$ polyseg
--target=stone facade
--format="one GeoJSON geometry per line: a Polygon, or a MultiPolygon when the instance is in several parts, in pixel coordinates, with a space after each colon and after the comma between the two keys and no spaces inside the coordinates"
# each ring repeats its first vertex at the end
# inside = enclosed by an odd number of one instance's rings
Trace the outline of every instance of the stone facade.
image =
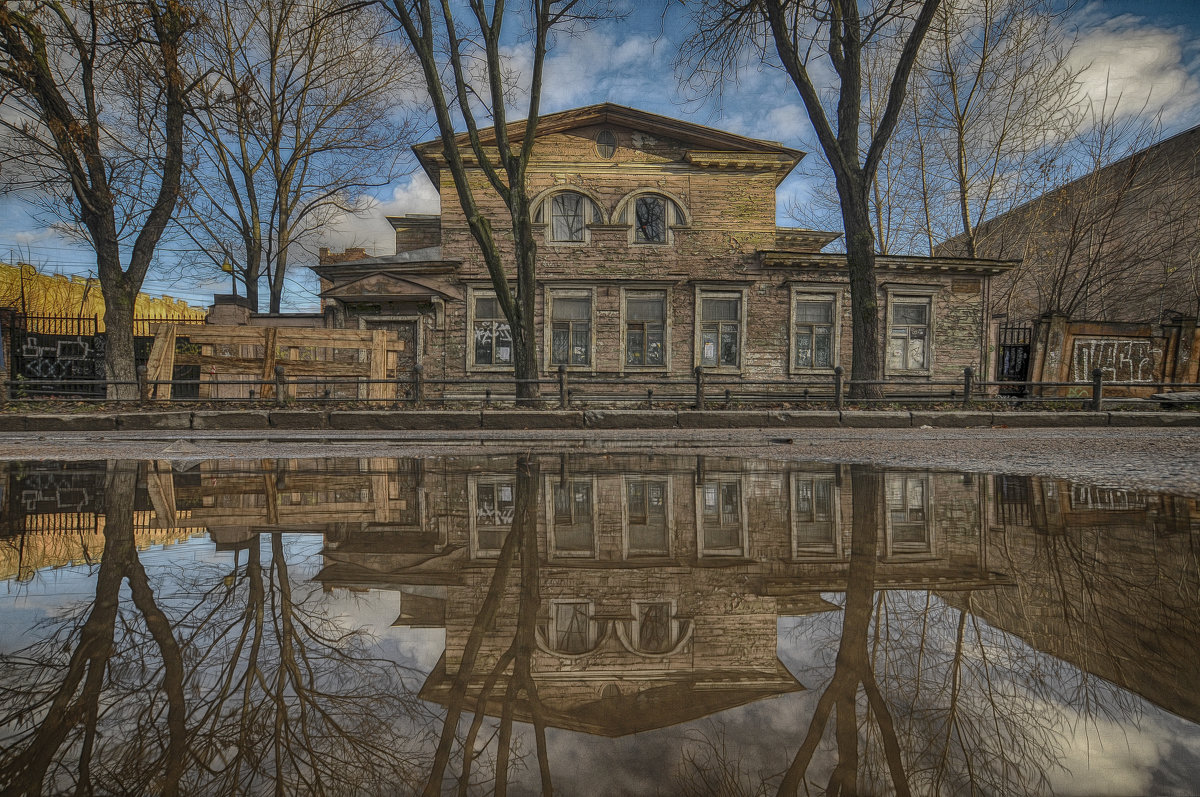
{"type": "MultiPolygon", "coordinates": [[[[760,141],[605,103],[543,117],[528,174],[529,192],[534,198],[538,267],[537,325],[540,363],[547,377],[563,366],[577,374],[621,378],[691,378],[696,367],[737,380],[817,380],[828,383],[837,365],[849,370],[851,355],[850,295],[844,256],[819,251],[839,234],[779,227],[776,223],[776,188],[805,154],[772,142],[760,141]]],[[[324,308],[339,326],[365,325],[375,317],[416,324],[420,363],[428,380],[451,380],[511,373],[505,327],[491,303],[492,285],[440,155],[440,141],[414,147],[423,166],[442,194],[441,217],[390,217],[397,232],[397,256],[368,258],[326,253],[316,270],[322,278],[324,308]]],[[[982,366],[990,279],[1011,264],[958,258],[880,257],[879,280],[887,378],[904,382],[961,378],[963,366],[982,366]]],[[[512,253],[507,212],[479,169],[472,173],[472,189],[507,255],[512,253]]]]}

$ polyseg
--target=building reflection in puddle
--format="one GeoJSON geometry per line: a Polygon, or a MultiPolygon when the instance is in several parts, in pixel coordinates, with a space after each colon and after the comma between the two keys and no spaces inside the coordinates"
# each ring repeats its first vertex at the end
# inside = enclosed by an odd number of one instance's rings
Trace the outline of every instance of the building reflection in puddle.
{"type": "Polygon", "coordinates": [[[566,774],[553,761],[546,734],[554,729],[617,738],[682,724],[809,688],[813,698],[777,704],[799,714],[772,723],[791,732],[726,744],[700,732],[682,740],[676,763],[660,772],[664,791],[704,793],[721,777],[790,794],[812,787],[843,793],[1047,792],[1064,743],[1052,703],[1118,720],[1138,710],[1132,693],[1197,722],[1196,502],[1026,478],[685,456],[565,455],[423,459],[225,461],[10,468],[6,484],[4,574],[26,580],[43,567],[99,558],[93,607],[40,643],[58,681],[5,662],[5,685],[28,690],[0,763],[2,783],[37,793],[44,784],[98,783],[94,761],[107,757],[137,764],[121,777],[165,791],[313,789],[313,783],[370,791],[500,790],[527,771],[546,793],[566,774]],[[347,592],[395,593],[396,627],[445,629],[445,650],[433,670],[415,675],[375,655],[335,599],[347,592]],[[122,580],[135,584],[138,545],[194,535],[200,530],[237,559],[234,569],[207,567],[161,576],[154,590],[119,594],[122,580]],[[121,733],[97,731],[140,691],[150,696],[136,722],[155,733],[136,755],[121,733]],[[289,574],[288,533],[320,535],[319,573],[289,574]],[[762,771],[741,772],[737,748],[742,742],[771,748],[762,771]],[[112,683],[113,662],[138,652],[142,680],[112,683]],[[807,667],[788,669],[778,651],[798,646],[809,651],[807,667]],[[804,636],[780,641],[781,618],[796,618],[804,636]],[[128,688],[129,696],[99,698],[100,685],[128,688]]]}

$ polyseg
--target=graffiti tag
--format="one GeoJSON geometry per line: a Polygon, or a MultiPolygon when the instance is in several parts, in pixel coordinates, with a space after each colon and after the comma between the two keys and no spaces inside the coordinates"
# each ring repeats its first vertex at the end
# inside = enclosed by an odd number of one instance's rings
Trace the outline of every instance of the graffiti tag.
{"type": "Polygon", "coordinates": [[[1121,382],[1156,382],[1162,350],[1150,339],[1078,339],[1074,341],[1073,360],[1073,381],[1087,381],[1091,379],[1093,369],[1100,368],[1103,380],[1121,382]]]}

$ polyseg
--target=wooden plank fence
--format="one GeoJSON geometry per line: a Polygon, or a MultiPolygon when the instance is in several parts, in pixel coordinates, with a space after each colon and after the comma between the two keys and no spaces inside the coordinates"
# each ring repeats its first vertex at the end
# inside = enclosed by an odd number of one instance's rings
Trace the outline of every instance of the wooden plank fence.
{"type": "Polygon", "coordinates": [[[171,399],[171,379],[175,365],[200,365],[200,398],[250,398],[251,393],[262,399],[275,398],[275,371],[277,364],[285,369],[287,398],[338,398],[352,400],[389,401],[397,399],[396,368],[405,345],[393,331],[379,330],[234,326],[187,326],[165,323],[153,325],[154,340],[147,365],[146,377],[151,398],[165,400],[171,399]],[[176,353],[176,337],[181,337],[201,349],[197,355],[176,353]]]}

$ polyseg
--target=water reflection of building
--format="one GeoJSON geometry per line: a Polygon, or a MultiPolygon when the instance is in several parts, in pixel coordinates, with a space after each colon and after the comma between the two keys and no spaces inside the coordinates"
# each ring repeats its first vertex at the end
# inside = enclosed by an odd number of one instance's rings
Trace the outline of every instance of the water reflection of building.
{"type": "MultiPolygon", "coordinates": [[[[854,506],[846,468],[689,457],[614,456],[542,458],[538,484],[537,534],[540,595],[531,666],[549,724],[607,735],[620,735],[675,723],[802,687],[776,658],[778,617],[800,615],[833,609],[820,593],[845,589],[854,506]]],[[[446,702],[517,509],[519,484],[513,457],[427,461],[422,475],[429,533],[424,544],[390,549],[374,543],[371,529],[359,528],[326,549],[326,566],[319,577],[328,586],[395,589],[401,594],[398,624],[446,628],[446,652],[424,688],[426,698],[446,702]]],[[[885,475],[878,569],[881,588],[975,588],[1000,581],[989,569],[980,535],[983,501],[977,482],[950,473],[912,472],[885,475]]],[[[472,694],[514,635],[515,616],[510,612],[487,631],[471,684],[472,694]]],[[[519,571],[509,578],[502,604],[514,608],[519,601],[519,571]]]]}
{"type": "MultiPolygon", "coordinates": [[[[969,609],[993,625],[1022,638],[1031,646],[1108,680],[1192,721],[1200,721],[1200,614],[1196,611],[1200,585],[1200,508],[1194,499],[1021,476],[994,476],[987,557],[1015,580],[1013,586],[970,595],[969,609]]],[[[961,607],[969,606],[963,597],[946,596],[961,607]]]]}
{"type": "MultiPolygon", "coordinates": [[[[103,550],[106,521],[105,508],[106,461],[69,463],[0,463],[0,580],[27,580],[43,569],[97,563],[103,550]]],[[[177,510],[172,503],[170,517],[165,517],[163,497],[148,490],[140,493],[134,505],[133,528],[135,544],[139,550],[156,545],[170,545],[204,533],[206,529],[195,524],[187,510],[177,510]]],[[[149,462],[144,470],[152,476],[157,464],[149,462]]]]}

